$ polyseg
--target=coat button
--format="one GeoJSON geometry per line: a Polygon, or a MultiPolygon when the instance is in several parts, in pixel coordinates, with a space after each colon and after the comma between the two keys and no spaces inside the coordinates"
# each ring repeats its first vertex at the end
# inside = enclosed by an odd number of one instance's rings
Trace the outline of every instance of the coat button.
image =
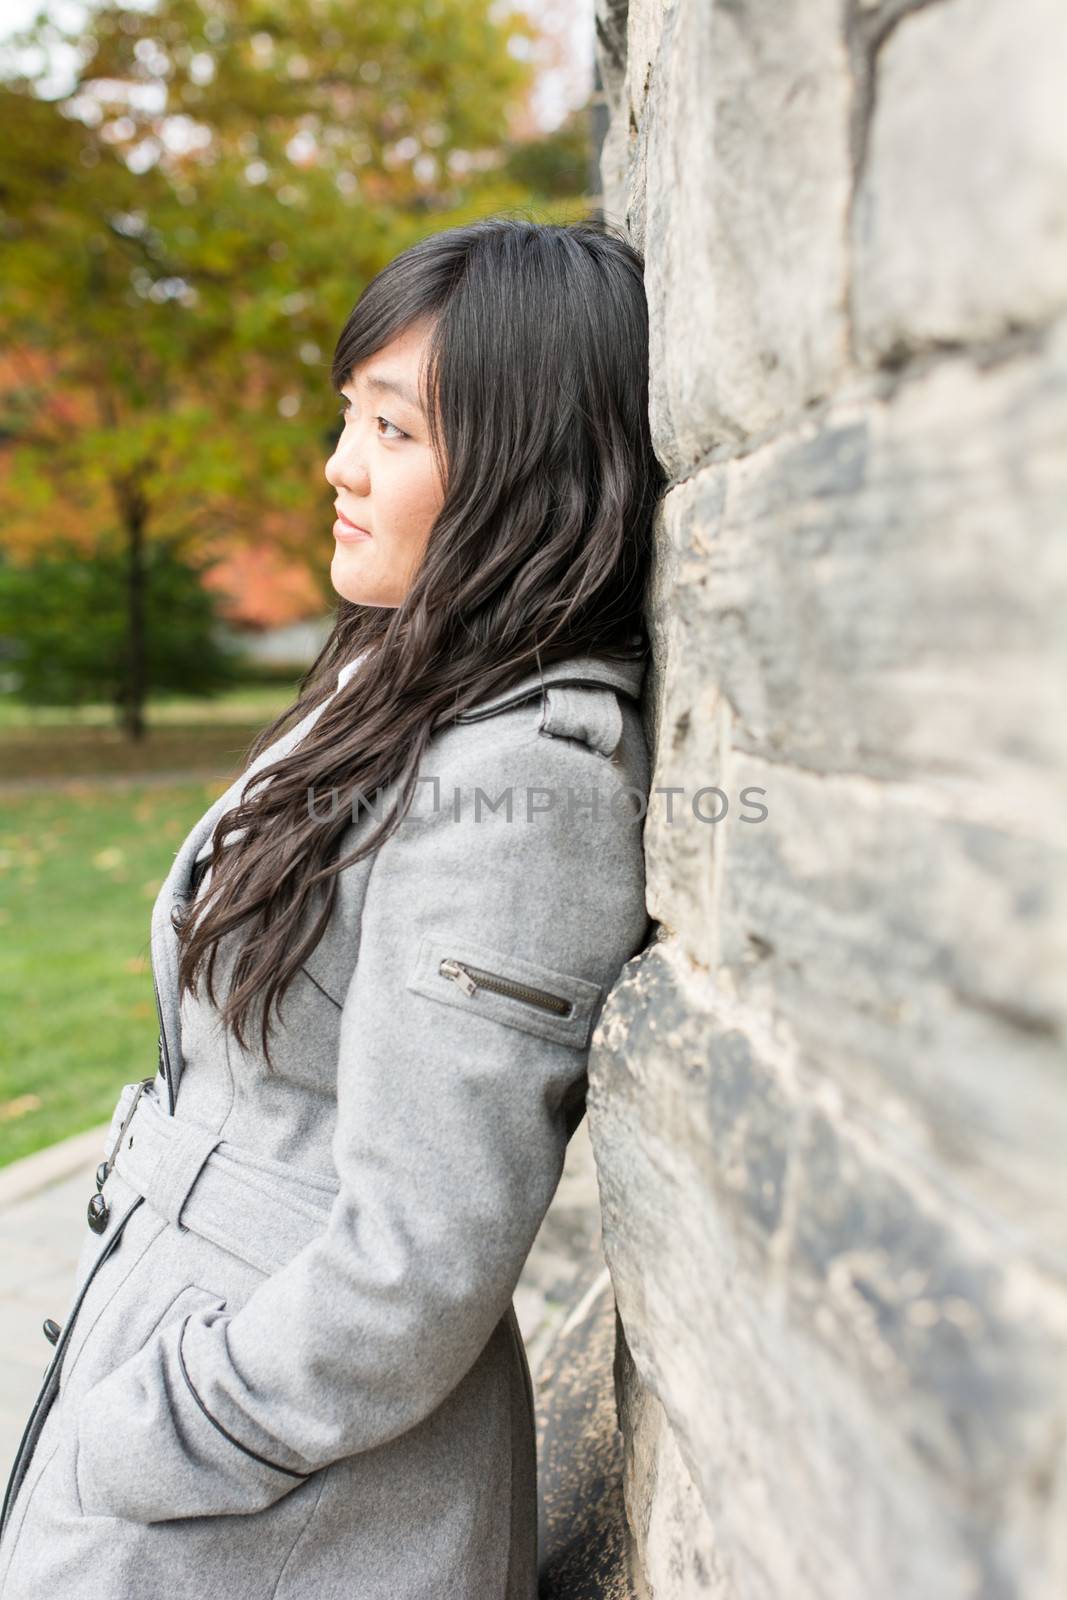
{"type": "Polygon", "coordinates": [[[102,1189],[108,1176],[108,1163],[105,1161],[98,1166],[96,1173],[96,1184],[98,1192],[102,1189]]]}
{"type": "Polygon", "coordinates": [[[61,1332],[60,1326],[54,1319],[46,1318],[43,1324],[43,1331],[46,1338],[50,1344],[54,1346],[56,1344],[61,1332]]]}
{"type": "Polygon", "coordinates": [[[108,1224],[109,1210],[108,1205],[102,1194],[98,1193],[91,1197],[87,1210],[87,1218],[90,1229],[97,1233],[102,1233],[108,1224]]]}

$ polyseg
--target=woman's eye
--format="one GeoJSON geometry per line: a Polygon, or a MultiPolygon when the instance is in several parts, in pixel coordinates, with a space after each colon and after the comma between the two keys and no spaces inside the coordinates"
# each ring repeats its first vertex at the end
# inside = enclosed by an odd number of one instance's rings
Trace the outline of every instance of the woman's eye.
{"type": "MultiPolygon", "coordinates": [[[[374,420],[393,430],[393,434],[379,435],[380,437],[395,438],[405,438],[409,436],[383,416],[377,416],[374,420]]],[[[346,402],[338,410],[338,414],[347,420],[351,411],[350,403],[346,402]]]]}

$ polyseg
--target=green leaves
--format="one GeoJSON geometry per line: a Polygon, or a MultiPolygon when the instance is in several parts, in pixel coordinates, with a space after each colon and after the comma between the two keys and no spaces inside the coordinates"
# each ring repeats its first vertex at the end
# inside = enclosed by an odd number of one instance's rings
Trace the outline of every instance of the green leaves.
{"type": "MultiPolygon", "coordinates": [[[[17,698],[31,705],[79,705],[102,701],[122,704],[127,686],[127,623],[128,554],[119,541],[110,539],[88,553],[65,539],[57,539],[27,564],[0,564],[0,668],[17,698]]],[[[159,543],[144,553],[146,635],[145,690],[211,693],[233,680],[235,660],[220,640],[214,598],[202,585],[200,565],[180,558],[167,546],[159,543]]]]}
{"type": "MultiPolygon", "coordinates": [[[[73,39],[48,18],[31,30],[43,82],[62,43],[76,45],[74,80],[58,99],[38,99],[33,79],[0,81],[0,232],[5,250],[4,348],[40,354],[50,382],[35,416],[9,405],[6,418],[20,460],[2,510],[15,545],[34,542],[35,473],[62,483],[64,498],[86,526],[105,525],[108,474],[131,474],[158,487],[148,495],[149,538],[162,500],[173,528],[188,493],[195,525],[207,499],[231,498],[219,511],[222,524],[258,526],[268,508],[304,506],[308,525],[319,526],[329,494],[321,479],[322,440],[333,403],[327,370],[337,332],[367,279],[420,233],[530,196],[493,173],[515,102],[530,84],[530,68],[509,53],[509,41],[532,31],[522,14],[496,20],[489,0],[426,0],[406,7],[375,0],[285,0],[285,4],[161,0],[151,8],[102,4],[73,39]]],[[[304,542],[324,565],[330,552],[310,538],[304,542]]]]}
{"type": "Polygon", "coordinates": [[[523,12],[505,14],[490,0],[157,0],[153,6],[99,3],[74,35],[46,15],[23,36],[37,54],[7,52],[6,78],[0,73],[0,218],[4,295],[0,324],[10,392],[0,398],[0,512],[9,548],[26,553],[70,532],[85,551],[119,536],[129,546],[163,540],[205,551],[221,539],[274,540],[325,578],[331,553],[328,487],[322,473],[336,419],[329,369],[336,336],[367,281],[401,250],[428,231],[575,192],[575,140],[558,139],[523,162],[507,134],[533,76],[513,47],[536,34],[523,12]]]}

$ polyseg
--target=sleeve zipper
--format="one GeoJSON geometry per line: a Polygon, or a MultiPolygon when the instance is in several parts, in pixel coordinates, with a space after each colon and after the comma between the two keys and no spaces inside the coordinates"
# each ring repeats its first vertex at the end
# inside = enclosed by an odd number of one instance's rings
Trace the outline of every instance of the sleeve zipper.
{"type": "Polygon", "coordinates": [[[511,997],[561,1016],[569,1016],[573,1008],[570,1000],[555,994],[470,965],[453,958],[442,958],[438,969],[441,975],[457,983],[468,996],[473,996],[479,987],[511,997]]]}

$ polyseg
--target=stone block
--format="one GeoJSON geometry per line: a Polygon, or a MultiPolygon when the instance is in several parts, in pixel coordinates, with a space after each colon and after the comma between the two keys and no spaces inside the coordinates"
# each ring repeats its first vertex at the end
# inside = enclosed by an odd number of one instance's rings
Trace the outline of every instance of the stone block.
{"type": "Polygon", "coordinates": [[[1067,1404],[1062,1356],[1067,1313],[1064,1280],[957,1186],[950,1173],[925,1163],[840,1095],[800,1053],[769,1007],[741,1005],[671,939],[660,939],[630,963],[603,1013],[591,1062],[588,1117],[601,1184],[606,1256],[636,1377],[623,1371],[621,1413],[628,1442],[627,1501],[646,1577],[664,1564],[651,1530],[675,1511],[701,1532],[702,1587],[682,1582],[683,1565],[668,1568],[656,1593],[834,1600],[920,1600],[1020,1593],[1051,1600],[1063,1575],[1049,1532],[1065,1492],[1062,1440],[1067,1404]],[[649,1478],[651,1464],[677,1453],[667,1486],[649,1478]],[[642,1424],[652,1395],[666,1420],[642,1424]],[[1011,1587],[1025,1571],[1029,1587],[1011,1587]]]}
{"type": "Polygon", "coordinates": [[[944,0],[904,17],[887,36],[876,58],[874,107],[852,222],[853,267],[852,312],[857,350],[864,361],[898,360],[923,346],[991,339],[1046,321],[1067,306],[1067,11],[1059,0],[944,0]]]}
{"type": "Polygon", "coordinates": [[[771,6],[677,4],[666,14],[658,40],[645,114],[648,125],[646,235],[656,243],[645,259],[651,324],[651,417],[657,453],[673,475],[681,475],[717,447],[734,447],[767,430],[834,386],[846,358],[846,217],[850,191],[849,116],[850,82],[839,0],[790,0],[771,6]]]}

